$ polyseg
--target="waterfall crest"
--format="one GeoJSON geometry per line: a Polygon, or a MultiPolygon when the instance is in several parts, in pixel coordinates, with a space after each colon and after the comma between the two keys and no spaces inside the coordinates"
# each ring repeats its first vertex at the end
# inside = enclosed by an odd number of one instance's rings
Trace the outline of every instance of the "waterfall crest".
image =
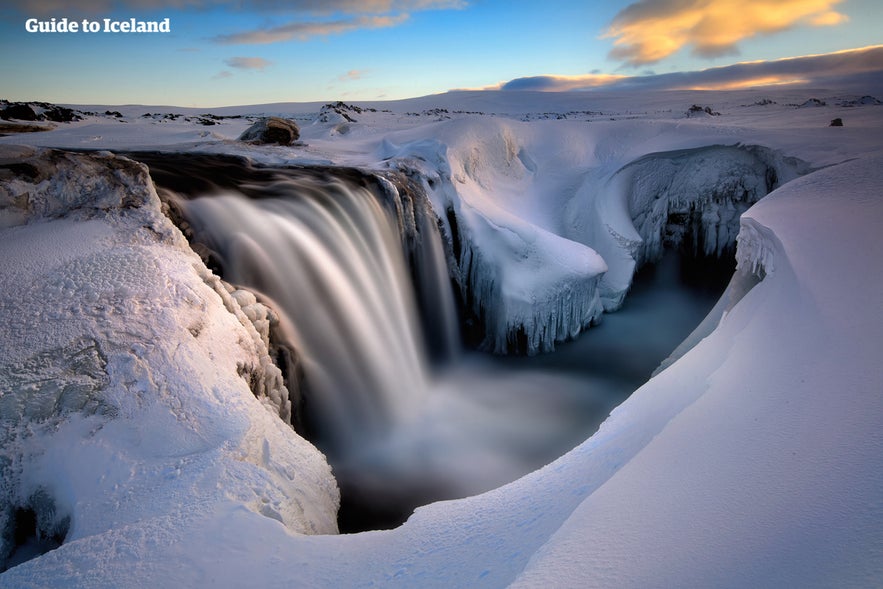
{"type": "MultiPolygon", "coordinates": [[[[405,253],[399,224],[408,221],[391,185],[375,191],[336,179],[318,180],[308,177],[277,178],[274,182],[247,188],[261,191],[257,199],[232,189],[178,203],[194,232],[194,239],[209,248],[221,263],[226,280],[252,288],[274,302],[283,335],[299,355],[307,387],[309,414],[326,452],[337,453],[412,419],[427,391],[427,346],[415,292],[408,270],[408,255],[418,256],[422,289],[437,299],[452,298],[438,236],[422,236],[420,250],[405,253]]],[[[452,299],[432,311],[436,320],[449,323],[442,331],[456,330],[456,318],[445,317],[444,307],[455,308],[452,299]]],[[[447,340],[442,346],[453,347],[454,343],[447,340]]]]}

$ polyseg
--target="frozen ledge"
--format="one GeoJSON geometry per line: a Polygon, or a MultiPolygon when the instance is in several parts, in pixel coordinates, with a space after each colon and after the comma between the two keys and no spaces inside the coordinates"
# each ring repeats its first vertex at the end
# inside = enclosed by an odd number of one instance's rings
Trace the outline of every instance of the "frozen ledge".
{"type": "Polygon", "coordinates": [[[552,351],[556,344],[573,338],[599,318],[603,311],[597,285],[607,267],[603,259],[589,247],[553,234],[519,219],[508,218],[505,225],[492,221],[475,209],[461,202],[459,215],[449,208],[447,218],[452,237],[456,269],[467,313],[471,315],[467,322],[480,348],[498,354],[517,353],[530,355],[552,351]]]}

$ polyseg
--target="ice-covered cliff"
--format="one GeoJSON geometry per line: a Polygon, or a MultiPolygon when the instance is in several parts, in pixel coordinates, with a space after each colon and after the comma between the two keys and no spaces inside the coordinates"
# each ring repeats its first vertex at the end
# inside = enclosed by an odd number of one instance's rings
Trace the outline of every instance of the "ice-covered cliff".
{"type": "Polygon", "coordinates": [[[557,343],[571,339],[600,318],[601,314],[621,307],[637,267],[660,258],[664,249],[680,249],[690,256],[733,256],[741,214],[773,189],[809,171],[808,164],[776,150],[756,145],[712,145],[646,154],[629,159],[627,154],[608,155],[606,146],[592,143],[594,136],[566,131],[560,147],[551,143],[552,130],[510,121],[454,122],[439,124],[437,141],[420,140],[398,145],[385,141],[379,152],[384,159],[405,170],[418,170],[432,199],[454,254],[451,264],[467,314],[467,330],[482,348],[497,353],[533,353],[551,351],[557,343]]]}
{"type": "Polygon", "coordinates": [[[0,153],[0,255],[5,260],[0,279],[2,329],[0,352],[0,568],[5,569],[59,543],[75,544],[87,537],[113,543],[122,535],[136,534],[159,541],[170,517],[184,523],[215,509],[243,508],[273,518],[295,533],[326,533],[336,531],[337,488],[322,455],[273,415],[287,410],[279,373],[268,357],[260,310],[246,294],[228,288],[206,268],[166,217],[144,166],[110,154],[79,154],[5,146],[0,153]]]}
{"type": "Polygon", "coordinates": [[[786,156],[779,151],[756,145],[712,145],[696,148],[647,154],[623,166],[581,199],[582,210],[576,210],[573,202],[570,206],[575,213],[574,228],[582,224],[589,230],[573,229],[568,233],[576,239],[587,239],[608,262],[610,269],[601,280],[600,289],[605,309],[614,310],[622,304],[636,269],[646,263],[658,260],[666,248],[680,249],[690,256],[710,256],[719,258],[734,255],[741,214],[772,190],[809,171],[810,167],[799,159],[786,156]]]}

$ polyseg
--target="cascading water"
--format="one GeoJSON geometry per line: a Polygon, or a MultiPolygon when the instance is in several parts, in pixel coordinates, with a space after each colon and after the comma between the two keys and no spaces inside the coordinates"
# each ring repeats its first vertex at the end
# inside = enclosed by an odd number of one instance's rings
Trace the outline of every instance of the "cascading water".
{"type": "MultiPolygon", "coordinates": [[[[412,418],[427,392],[427,361],[414,294],[395,222],[367,189],[351,187],[334,180],[319,188],[311,178],[277,180],[266,191],[279,197],[252,199],[233,192],[185,201],[181,208],[197,234],[197,239],[212,248],[221,260],[228,281],[253,288],[272,300],[280,313],[283,335],[299,353],[310,394],[311,415],[325,451],[340,456],[353,446],[382,435],[412,418]]],[[[439,284],[438,291],[450,290],[449,284],[439,284]]]]}

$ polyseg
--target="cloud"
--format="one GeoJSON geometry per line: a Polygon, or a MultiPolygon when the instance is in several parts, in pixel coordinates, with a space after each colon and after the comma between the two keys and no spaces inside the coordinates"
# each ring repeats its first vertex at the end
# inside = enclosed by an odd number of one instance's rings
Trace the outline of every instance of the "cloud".
{"type": "Polygon", "coordinates": [[[394,16],[364,16],[326,21],[311,22],[295,21],[284,25],[231,34],[217,36],[212,39],[216,42],[223,44],[267,44],[292,40],[304,41],[311,37],[345,33],[354,30],[383,28],[397,26],[409,18],[408,14],[404,13],[394,16]]]}
{"type": "Polygon", "coordinates": [[[233,73],[227,70],[223,70],[211,78],[214,79],[223,79],[233,77],[233,73]]]}
{"type": "Polygon", "coordinates": [[[685,47],[690,47],[693,54],[703,57],[715,57],[738,54],[738,42],[762,34],[774,34],[798,25],[831,26],[844,22],[848,18],[833,8],[843,0],[639,0],[617,13],[603,37],[616,39],[609,57],[633,66],[655,63],[685,47]]]}
{"type": "Polygon", "coordinates": [[[627,77],[622,75],[602,74],[570,75],[569,76],[557,75],[546,75],[518,78],[499,85],[499,89],[506,90],[551,91],[565,91],[577,89],[585,89],[608,85],[627,77]]]}
{"type": "Polygon", "coordinates": [[[498,90],[524,90],[565,91],[603,89],[631,90],[721,90],[783,85],[808,86],[833,86],[845,88],[854,88],[861,92],[878,91],[870,86],[883,90],[883,45],[867,47],[817,55],[810,55],[766,61],[744,62],[722,67],[710,68],[697,71],[635,76],[597,75],[575,76],[558,76],[550,75],[519,78],[484,88],[498,90]]]}
{"type": "Polygon", "coordinates": [[[233,57],[225,60],[226,65],[233,68],[251,70],[262,70],[274,63],[261,57],[233,57]]]}
{"type": "Polygon", "coordinates": [[[336,78],[340,81],[360,80],[367,72],[363,70],[350,70],[344,74],[342,74],[336,78]]]}

